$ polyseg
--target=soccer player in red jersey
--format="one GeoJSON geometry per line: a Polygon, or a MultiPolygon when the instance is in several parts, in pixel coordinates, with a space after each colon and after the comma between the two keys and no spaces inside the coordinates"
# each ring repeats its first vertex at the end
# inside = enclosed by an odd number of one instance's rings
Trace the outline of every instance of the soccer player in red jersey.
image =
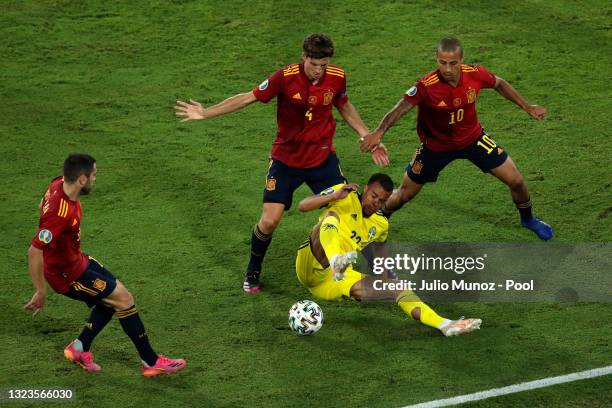
{"type": "Polygon", "coordinates": [[[363,151],[368,151],[379,144],[384,133],[413,107],[418,106],[417,129],[421,144],[408,167],[402,185],[389,198],[383,211],[388,216],[414,197],[427,182],[435,182],[440,171],[454,159],[468,159],[484,172],[489,172],[508,186],[513,200],[520,214],[521,224],[535,233],[541,240],[549,240],[553,235],[553,230],[549,225],[533,216],[530,194],[523,177],[510,157],[484,130],[478,120],[476,110],[477,95],[482,88],[493,88],[505,98],[515,103],[534,119],[540,120],[544,118],[547,109],[538,105],[531,105],[505,80],[494,75],[483,67],[463,64],[463,47],[457,38],[444,38],[439,44],[437,50],[438,69],[427,74],[405,92],[401,100],[384,117],[375,131],[363,137],[361,147],[363,151]]]}
{"type": "MultiPolygon", "coordinates": [[[[305,182],[315,194],[334,185],[345,182],[333,144],[333,138],[336,126],[332,111],[334,106],[352,129],[361,137],[365,136],[368,132],[356,109],[349,101],[346,90],[346,75],[344,70],[338,66],[329,64],[335,50],[331,39],[324,34],[311,34],[303,42],[302,63],[289,65],[275,72],[251,91],[233,96],[214,106],[206,108],[196,101],[185,102],[177,101],[177,115],[184,117],[183,121],[207,119],[239,110],[256,101],[266,103],[277,97],[277,134],[272,146],[270,164],[263,196],[263,210],[259,221],[254,227],[251,238],[251,257],[244,276],[243,290],[254,294],[260,291],[260,276],[263,260],[273,234],[283,215],[291,206],[294,191],[305,182]]],[[[383,166],[389,163],[385,146],[377,144],[370,149],[375,164],[383,166]]]]}
{"type": "Polygon", "coordinates": [[[46,295],[45,278],[54,291],[76,300],[85,302],[91,309],[91,314],[80,335],[65,348],[64,355],[90,372],[100,371],[101,367],[94,362],[90,347],[94,339],[116,314],[123,329],[133,342],[142,360],[142,372],[146,377],[174,373],[185,367],[184,359],[170,359],[155,353],[150,344],[143,324],[134,305],[134,298],[122,283],[109,271],[93,258],[82,253],[80,247],[81,234],[80,225],[82,214],[79,196],[90,193],[96,179],[97,172],[95,159],[89,155],[75,153],[68,156],[64,163],[64,176],[53,179],[39,205],[40,211],[39,229],[28,250],[29,270],[36,292],[24,308],[31,310],[35,316],[43,309],[46,295]]]}

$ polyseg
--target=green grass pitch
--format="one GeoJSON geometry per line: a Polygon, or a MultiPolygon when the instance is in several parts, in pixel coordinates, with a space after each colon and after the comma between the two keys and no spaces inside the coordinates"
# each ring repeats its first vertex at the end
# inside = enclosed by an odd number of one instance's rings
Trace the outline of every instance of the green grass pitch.
{"type": "MultiPolygon", "coordinates": [[[[246,296],[241,289],[250,229],[259,217],[269,149],[275,133],[275,103],[256,104],[242,111],[205,122],[178,124],[173,111],[174,100],[193,98],[207,105],[252,88],[281,66],[298,61],[303,37],[318,30],[331,35],[337,49],[333,62],[347,69],[349,97],[371,128],[415,80],[434,67],[433,47],[441,36],[456,35],[465,43],[467,63],[480,63],[515,86],[529,101],[548,107],[548,119],[538,123],[491,90],[481,92],[478,116],[491,135],[510,152],[529,183],[536,214],[555,227],[557,242],[609,242],[612,238],[611,138],[610,127],[611,6],[609,2],[531,1],[308,2],[258,1],[5,1],[0,18],[0,260],[0,357],[0,388],[71,387],[78,396],[73,406],[164,406],[393,407],[454,396],[612,364],[611,304],[434,304],[443,315],[482,317],[482,331],[452,340],[406,318],[394,304],[321,303],[327,323],[314,337],[298,338],[287,328],[287,312],[292,302],[311,297],[295,278],[293,255],[317,216],[289,210],[277,231],[264,265],[265,292],[259,296],[246,296]],[[98,179],[92,194],[83,199],[82,247],[122,279],[135,297],[153,345],[163,354],[187,358],[188,367],[177,376],[146,379],[139,374],[139,357],[114,320],[94,343],[95,355],[105,371],[91,376],[63,359],[62,348],[77,335],[88,313],[84,305],[49,293],[45,312],[34,321],[21,307],[33,295],[25,254],[38,222],[37,204],[51,178],[61,173],[61,161],[71,151],[86,151],[98,159],[98,179]]],[[[536,242],[535,236],[520,227],[507,188],[467,163],[453,163],[405,209],[392,218],[390,242],[536,242]]],[[[612,399],[612,378],[608,376],[475,403],[479,407],[607,406],[612,399]]],[[[413,111],[384,137],[393,163],[386,171],[398,182],[417,144],[413,111]]],[[[358,149],[355,134],[340,120],[335,141],[345,175],[360,184],[377,168],[358,149]]],[[[310,193],[301,187],[294,203],[310,193]]]]}

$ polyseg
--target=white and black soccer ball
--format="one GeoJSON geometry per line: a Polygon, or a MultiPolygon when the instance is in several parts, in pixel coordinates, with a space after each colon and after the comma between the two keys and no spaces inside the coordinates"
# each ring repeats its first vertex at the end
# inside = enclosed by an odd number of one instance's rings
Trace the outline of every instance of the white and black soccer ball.
{"type": "Polygon", "coordinates": [[[288,318],[289,327],[295,332],[300,335],[308,335],[313,334],[320,330],[323,324],[324,319],[322,310],[319,305],[312,301],[308,300],[301,300],[294,304],[289,311],[289,320],[288,318]]]}

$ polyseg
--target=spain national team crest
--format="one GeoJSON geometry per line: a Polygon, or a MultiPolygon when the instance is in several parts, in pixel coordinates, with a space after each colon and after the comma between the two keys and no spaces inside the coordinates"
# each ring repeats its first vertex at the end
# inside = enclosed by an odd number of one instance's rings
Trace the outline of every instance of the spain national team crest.
{"type": "Polygon", "coordinates": [[[470,88],[469,88],[466,94],[468,103],[472,103],[475,102],[476,98],[476,93],[474,89],[470,88]]]}
{"type": "Polygon", "coordinates": [[[107,285],[107,284],[104,280],[97,278],[96,278],[93,283],[93,287],[96,289],[101,292],[104,291],[107,285]]]}
{"type": "Polygon", "coordinates": [[[415,160],[412,165],[411,169],[413,173],[418,175],[419,174],[421,173],[423,167],[423,163],[417,160],[415,160]]]}
{"type": "Polygon", "coordinates": [[[323,105],[328,105],[332,102],[334,94],[331,90],[328,90],[324,95],[323,105]]]}
{"type": "Polygon", "coordinates": [[[268,178],[266,184],[266,190],[270,191],[274,191],[276,187],[276,179],[272,178],[268,178]]]}
{"type": "Polygon", "coordinates": [[[453,99],[453,103],[454,107],[457,107],[461,105],[462,103],[462,101],[460,97],[453,99]]]}
{"type": "Polygon", "coordinates": [[[375,236],[376,236],[376,231],[377,233],[376,227],[372,226],[368,231],[368,242],[372,241],[375,236]]]}

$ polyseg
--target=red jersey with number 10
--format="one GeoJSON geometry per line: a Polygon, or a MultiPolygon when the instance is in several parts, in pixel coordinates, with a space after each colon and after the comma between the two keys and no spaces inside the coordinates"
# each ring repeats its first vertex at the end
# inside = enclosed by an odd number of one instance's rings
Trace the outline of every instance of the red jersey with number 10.
{"type": "Polygon", "coordinates": [[[277,95],[277,134],[272,147],[271,155],[273,159],[281,162],[290,167],[299,168],[312,168],[321,165],[327,158],[330,152],[335,152],[333,145],[333,138],[336,126],[332,111],[332,106],[336,106],[339,110],[347,101],[345,72],[339,67],[334,65],[328,65],[325,72],[316,85],[313,85],[304,72],[303,63],[290,65],[277,71],[252,91],[259,101],[266,103],[277,95]]]}
{"type": "Polygon", "coordinates": [[[454,87],[447,83],[438,71],[430,72],[422,78],[404,94],[404,99],[414,106],[418,106],[417,125],[417,132],[422,143],[429,149],[433,151],[451,151],[460,150],[466,147],[477,139],[483,130],[478,120],[476,108],[476,102],[478,94],[481,89],[495,87],[496,77],[481,66],[461,65],[461,72],[458,84],[454,87]]]}
{"type": "Polygon", "coordinates": [[[37,248],[43,250],[44,264],[44,275],[50,286],[58,293],[66,293],[69,289],[70,283],[77,279],[86,269],[88,261],[87,257],[80,251],[80,223],[82,215],[82,210],[79,201],[73,201],[63,192],[63,176],[53,179],[43,199],[40,211],[40,219],[38,232],[32,241],[32,245],[37,248]]]}

